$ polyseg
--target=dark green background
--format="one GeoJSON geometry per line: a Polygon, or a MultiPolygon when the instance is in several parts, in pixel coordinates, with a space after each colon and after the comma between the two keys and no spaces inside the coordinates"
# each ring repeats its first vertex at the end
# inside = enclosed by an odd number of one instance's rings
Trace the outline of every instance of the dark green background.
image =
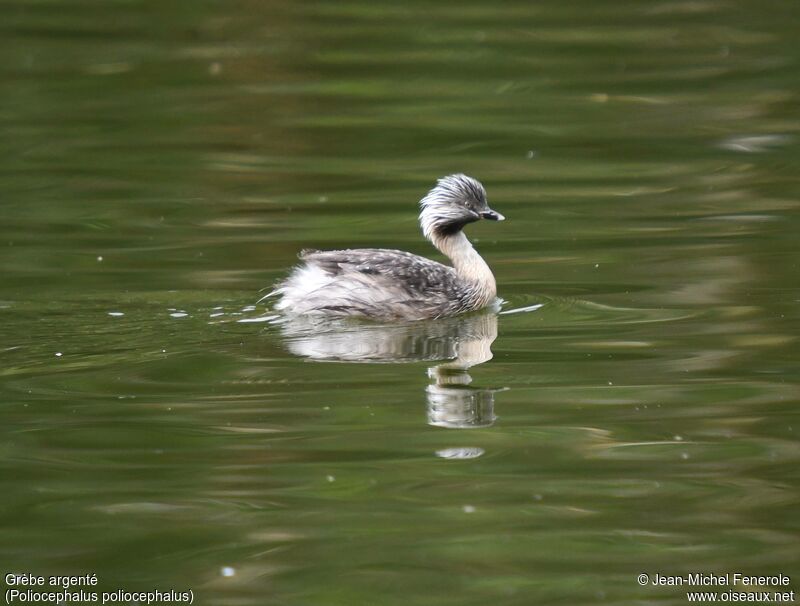
{"type": "MultiPolygon", "coordinates": [[[[532,2],[65,2],[3,1],[0,25],[0,455],[0,562],[3,572],[98,574],[101,589],[194,589],[196,603],[235,605],[377,605],[686,604],[685,589],[639,587],[638,573],[741,572],[800,575],[798,494],[800,358],[798,9],[796,1],[687,0],[532,2]],[[479,429],[449,429],[428,425],[428,361],[376,364],[318,363],[291,354],[304,344],[271,323],[237,323],[267,312],[248,307],[293,264],[301,247],[385,246],[435,256],[416,225],[416,203],[438,177],[457,170],[480,178],[506,223],[472,225],[468,232],[495,271],[506,311],[543,302],[539,311],[499,316],[491,361],[471,369],[473,391],[494,399],[495,423],[479,429]],[[481,448],[478,458],[449,460],[435,454],[449,448],[481,448]]],[[[390,334],[411,359],[469,333],[467,320],[442,327],[400,327],[390,334]]],[[[356,352],[371,332],[352,328],[316,337],[356,352]]]]}

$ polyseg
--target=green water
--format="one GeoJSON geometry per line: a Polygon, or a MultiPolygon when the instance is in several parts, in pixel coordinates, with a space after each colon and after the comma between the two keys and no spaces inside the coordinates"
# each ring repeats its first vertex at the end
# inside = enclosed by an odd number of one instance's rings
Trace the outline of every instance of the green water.
{"type": "Polygon", "coordinates": [[[787,1],[557,1],[442,4],[373,2],[77,2],[5,2],[2,13],[0,209],[0,562],[4,574],[97,574],[99,591],[192,590],[197,604],[280,605],[686,604],[686,587],[639,586],[637,574],[786,574],[800,590],[800,418],[800,279],[798,23],[796,2],[787,1]],[[307,325],[261,321],[270,308],[252,305],[306,247],[383,246],[438,257],[418,232],[415,204],[437,177],[463,171],[480,179],[506,223],[470,225],[469,235],[495,271],[505,313],[396,326],[307,325]]]}

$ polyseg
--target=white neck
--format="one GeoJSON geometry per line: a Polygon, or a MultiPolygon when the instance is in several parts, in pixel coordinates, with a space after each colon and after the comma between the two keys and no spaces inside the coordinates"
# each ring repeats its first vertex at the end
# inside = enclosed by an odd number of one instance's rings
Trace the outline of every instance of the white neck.
{"type": "Polygon", "coordinates": [[[489,267],[469,241],[462,230],[452,235],[442,236],[435,235],[432,239],[434,246],[450,259],[456,272],[461,278],[474,283],[487,303],[494,299],[496,295],[496,284],[495,279],[489,267]]]}

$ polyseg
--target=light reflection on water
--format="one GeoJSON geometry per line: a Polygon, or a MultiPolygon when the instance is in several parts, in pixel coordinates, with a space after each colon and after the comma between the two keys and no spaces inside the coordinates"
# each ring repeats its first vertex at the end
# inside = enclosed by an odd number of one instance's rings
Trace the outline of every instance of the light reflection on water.
{"type": "Polygon", "coordinates": [[[491,346],[497,337],[498,317],[493,311],[466,316],[398,325],[375,325],[341,322],[337,330],[336,324],[324,319],[289,318],[279,324],[289,352],[295,355],[321,361],[388,363],[439,360],[451,360],[429,368],[428,375],[434,382],[425,388],[429,425],[461,429],[491,426],[496,418],[494,412],[494,392],[503,390],[472,387],[472,378],[467,371],[473,366],[487,362],[492,358],[491,346]]]}

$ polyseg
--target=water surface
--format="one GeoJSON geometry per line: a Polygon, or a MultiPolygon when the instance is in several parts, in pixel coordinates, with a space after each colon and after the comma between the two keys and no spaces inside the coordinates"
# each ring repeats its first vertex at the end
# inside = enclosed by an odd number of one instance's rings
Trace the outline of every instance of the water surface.
{"type": "Polygon", "coordinates": [[[797,22],[792,2],[581,1],[569,3],[324,3],[11,3],[0,26],[4,40],[0,236],[2,570],[43,574],[97,574],[104,590],[192,589],[201,604],[686,604],[685,589],[638,585],[637,574],[748,573],[800,575],[798,544],[799,379],[797,22]],[[263,320],[270,308],[254,304],[305,247],[383,246],[437,257],[416,226],[416,203],[438,177],[458,170],[480,178],[506,223],[470,225],[468,233],[495,271],[505,312],[407,326],[297,325],[263,320]]]}

